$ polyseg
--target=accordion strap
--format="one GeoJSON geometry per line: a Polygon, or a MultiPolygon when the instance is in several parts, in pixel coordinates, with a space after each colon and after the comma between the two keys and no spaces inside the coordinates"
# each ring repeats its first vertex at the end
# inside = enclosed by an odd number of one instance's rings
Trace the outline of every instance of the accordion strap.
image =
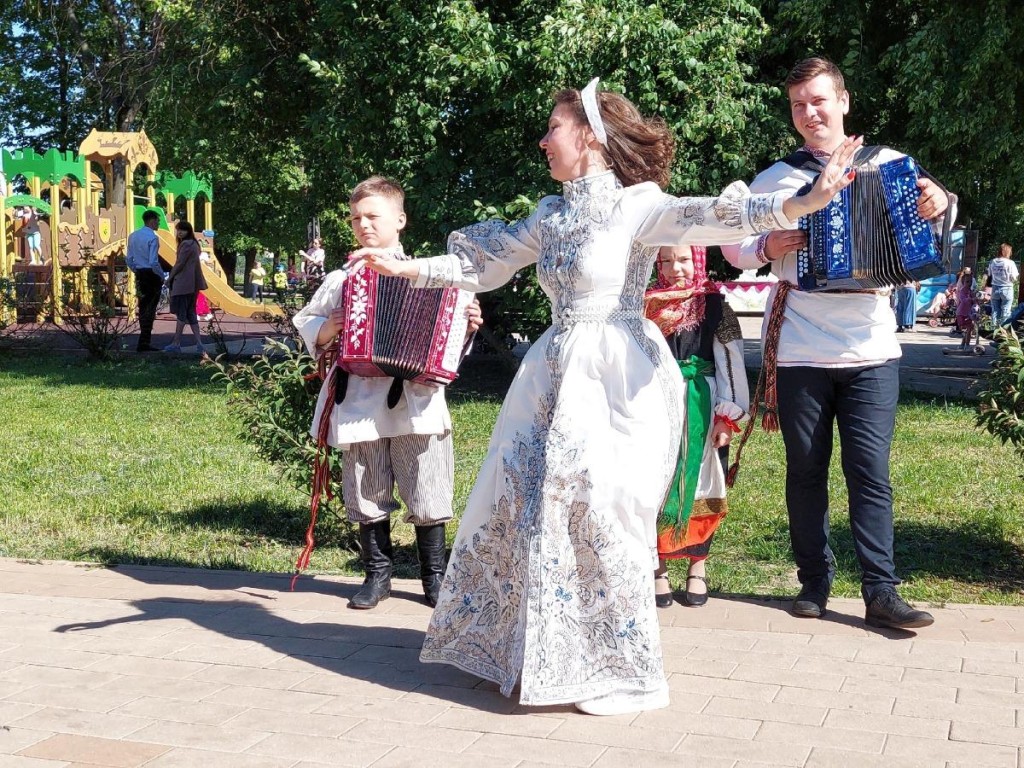
{"type": "Polygon", "coordinates": [[[813,173],[817,173],[821,171],[823,166],[817,157],[805,149],[800,149],[781,159],[781,161],[794,168],[800,170],[804,170],[813,173]]]}
{"type": "Polygon", "coordinates": [[[947,196],[948,204],[944,217],[941,235],[940,248],[942,262],[947,272],[950,271],[952,241],[951,234],[955,217],[952,212],[953,207],[957,205],[958,199],[957,195],[951,192],[933,175],[918,163],[917,167],[920,175],[928,179],[938,187],[947,196]]]}
{"type": "Polygon", "coordinates": [[[739,440],[735,459],[726,476],[726,485],[733,488],[739,469],[741,454],[755,426],[763,394],[764,400],[764,411],[762,427],[767,433],[779,430],[777,395],[777,362],[778,350],[788,293],[794,286],[787,281],[780,281],[773,302],[765,340],[763,360],[751,406],[750,416],[739,440]]]}
{"type": "MultiPolygon", "coordinates": [[[[801,148],[780,160],[794,168],[817,174],[823,169],[825,163],[812,153],[805,149],[801,148]]],[[[866,163],[874,159],[883,149],[888,149],[883,145],[861,146],[854,155],[853,164],[857,165],[866,163]]]]}
{"type": "Polygon", "coordinates": [[[294,591],[296,581],[301,571],[308,567],[311,555],[315,547],[314,531],[317,520],[321,497],[325,495],[328,500],[333,499],[333,493],[330,485],[331,477],[329,455],[331,450],[327,440],[332,415],[339,386],[347,382],[347,374],[335,366],[330,376],[337,351],[337,344],[332,344],[327,348],[318,361],[318,368],[316,372],[307,376],[307,380],[317,377],[321,378],[328,389],[317,430],[317,443],[312,469],[310,512],[310,520],[305,536],[305,545],[296,562],[296,569],[290,583],[290,591],[294,591]],[[343,374],[345,380],[338,382],[343,374]]]}

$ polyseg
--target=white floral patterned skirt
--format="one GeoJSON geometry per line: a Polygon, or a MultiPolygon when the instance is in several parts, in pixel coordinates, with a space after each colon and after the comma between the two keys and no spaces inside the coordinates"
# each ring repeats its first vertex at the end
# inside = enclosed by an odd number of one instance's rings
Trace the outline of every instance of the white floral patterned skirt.
{"type": "Polygon", "coordinates": [[[568,703],[616,692],[655,690],[664,684],[658,623],[653,598],[653,571],[656,564],[656,517],[672,474],[679,437],[682,379],[658,331],[645,320],[610,323],[582,323],[564,331],[549,330],[529,351],[505,399],[485,460],[461,521],[439,602],[432,617],[421,656],[422,661],[448,663],[500,685],[507,696],[521,678],[521,703],[532,705],[568,703]]]}

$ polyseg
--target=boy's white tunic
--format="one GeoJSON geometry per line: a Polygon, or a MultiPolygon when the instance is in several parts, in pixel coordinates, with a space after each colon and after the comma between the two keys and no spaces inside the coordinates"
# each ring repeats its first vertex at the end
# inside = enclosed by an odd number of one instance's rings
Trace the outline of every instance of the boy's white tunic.
{"type": "MultiPolygon", "coordinates": [[[[387,406],[387,398],[393,379],[388,377],[368,377],[351,375],[343,402],[333,405],[327,440],[329,445],[343,450],[352,444],[414,434],[441,435],[451,430],[451,421],[445,398],[445,388],[405,381],[401,397],[393,409],[387,406]]],[[[321,327],[333,311],[343,305],[343,288],[347,273],[337,269],[328,275],[309,302],[292,319],[311,355],[318,359],[326,350],[316,342],[321,327]]],[[[316,439],[323,409],[327,406],[328,387],[322,386],[309,433],[316,439]]],[[[327,375],[334,375],[334,368],[327,375]]]]}
{"type": "Polygon", "coordinates": [[[642,317],[643,294],[660,244],[738,242],[748,234],[787,226],[781,203],[791,192],[751,197],[742,183],[730,186],[720,198],[679,199],[664,194],[651,182],[623,189],[611,172],[564,184],[562,197],[545,197],[532,217],[512,225],[488,221],[451,234],[448,255],[421,260],[418,287],[456,286],[477,292],[498,288],[523,267],[536,262],[541,285],[551,301],[554,324],[529,350],[508,392],[479,475],[462,518],[438,604],[432,617],[420,659],[449,663],[496,683],[507,696],[521,674],[521,702],[535,705],[574,702],[618,691],[657,689],[664,684],[658,625],[653,597],[653,572],[656,561],[656,517],[672,475],[680,438],[683,380],[658,328],[642,317]]]}

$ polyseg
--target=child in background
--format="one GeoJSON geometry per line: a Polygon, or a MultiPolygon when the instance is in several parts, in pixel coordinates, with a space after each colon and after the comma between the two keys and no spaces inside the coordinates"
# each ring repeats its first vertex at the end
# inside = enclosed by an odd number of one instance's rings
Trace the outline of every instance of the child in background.
{"type": "Polygon", "coordinates": [[[979,315],[979,307],[976,293],[976,285],[971,268],[964,268],[957,283],[956,302],[957,300],[956,318],[957,328],[961,329],[962,335],[960,350],[967,350],[971,345],[971,341],[979,315]]]}
{"type": "Polygon", "coordinates": [[[683,602],[695,607],[707,603],[705,563],[715,531],[727,513],[726,486],[729,442],[749,410],[749,392],[744,364],[742,336],[736,315],[706,275],[706,250],[701,246],[662,247],[657,262],[657,285],[646,294],[645,314],[660,327],[679,365],[686,385],[683,438],[675,476],[659,518],[658,535],[659,566],[655,574],[655,599],[658,607],[671,607],[673,598],[665,560],[687,558],[690,562],[683,602]]]}
{"type": "Polygon", "coordinates": [[[203,292],[197,293],[196,304],[196,309],[197,319],[204,322],[209,320],[213,317],[211,305],[203,292]]]}
{"type": "Polygon", "coordinates": [[[283,304],[285,300],[288,287],[288,278],[285,272],[285,266],[279,263],[273,276],[273,283],[279,302],[283,304]]]}
{"type": "Polygon", "coordinates": [[[264,280],[267,272],[258,258],[250,272],[250,280],[252,295],[252,299],[264,304],[263,292],[264,280]]]}
{"type": "Polygon", "coordinates": [[[21,227],[18,234],[24,238],[31,265],[43,265],[41,233],[38,222],[38,216],[34,208],[26,205],[21,211],[20,217],[21,227]]]}

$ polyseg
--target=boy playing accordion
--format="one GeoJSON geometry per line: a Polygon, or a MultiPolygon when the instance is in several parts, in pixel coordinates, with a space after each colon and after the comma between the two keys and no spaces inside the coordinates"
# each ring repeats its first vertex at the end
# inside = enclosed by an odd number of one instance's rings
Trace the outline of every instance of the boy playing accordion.
{"type": "MultiPolygon", "coordinates": [[[[311,433],[316,438],[325,408],[332,408],[324,437],[329,446],[343,450],[343,499],[348,520],[359,525],[360,554],[367,575],[363,586],[348,602],[351,608],[370,609],[390,595],[392,567],[390,515],[400,507],[394,495],[395,484],[408,509],[406,520],[414,524],[424,592],[428,605],[435,606],[444,573],[445,523],[452,518],[454,465],[451,424],[443,387],[403,381],[397,403],[389,407],[388,398],[393,379],[349,375],[342,399],[332,397],[335,387],[327,386],[331,376],[346,376],[334,365],[321,389],[311,433]]],[[[389,179],[375,175],[357,184],[350,196],[350,222],[359,245],[389,249],[398,258],[406,258],[399,237],[406,223],[403,187],[389,179]]],[[[344,327],[343,288],[349,273],[341,269],[329,273],[310,301],[293,320],[311,354],[319,360],[344,327]]],[[[481,324],[479,305],[475,300],[468,309],[470,333],[481,324]]]]}

